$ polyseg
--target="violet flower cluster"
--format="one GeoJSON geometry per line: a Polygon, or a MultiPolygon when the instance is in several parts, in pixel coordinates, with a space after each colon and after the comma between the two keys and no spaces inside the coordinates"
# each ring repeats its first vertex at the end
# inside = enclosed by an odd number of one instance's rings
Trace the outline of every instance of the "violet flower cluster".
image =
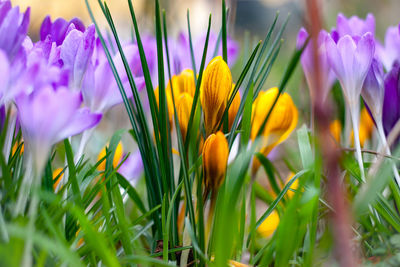
{"type": "MultiPolygon", "coordinates": [[[[91,132],[100,121],[104,113],[114,106],[123,102],[120,92],[100,41],[93,25],[87,27],[77,18],[67,21],[61,18],[52,21],[50,17],[45,17],[40,29],[40,40],[33,42],[27,34],[30,20],[30,9],[20,13],[19,7],[12,7],[10,0],[0,0],[0,74],[0,102],[2,121],[4,120],[5,109],[16,107],[15,122],[20,125],[27,152],[34,161],[34,165],[39,171],[43,168],[53,145],[64,139],[83,132],[91,132]]],[[[169,40],[171,60],[174,75],[186,68],[191,68],[189,41],[185,34],[180,34],[176,40],[169,40]]],[[[138,89],[142,91],[145,85],[138,48],[135,42],[123,42],[123,49],[138,89]]],[[[157,51],[155,38],[150,35],[142,37],[149,68],[155,86],[157,82],[156,63],[157,51]]],[[[117,71],[120,76],[128,98],[132,96],[126,72],[119,53],[114,53],[113,57],[117,71]]],[[[205,37],[194,39],[196,65],[199,69],[205,37]]],[[[238,45],[229,38],[228,53],[233,65],[238,53],[238,45]]],[[[211,34],[208,59],[212,56],[211,50],[221,54],[222,49],[216,47],[217,39],[216,34],[211,34]]],[[[129,169],[138,172],[137,166],[120,166],[125,175],[129,169]]],[[[136,163],[128,159],[125,164],[141,164],[140,157],[135,156],[136,163]]],[[[109,51],[117,51],[115,44],[109,43],[109,51]]]]}
{"type": "MultiPolygon", "coordinates": [[[[337,25],[329,33],[323,29],[320,33],[317,42],[317,52],[321,76],[322,89],[313,84],[314,66],[313,60],[314,52],[311,42],[306,47],[301,58],[301,62],[311,94],[317,90],[321,90],[324,102],[336,78],[342,87],[348,110],[351,114],[351,118],[356,139],[358,134],[359,100],[361,95],[367,107],[375,122],[382,145],[386,147],[386,137],[400,118],[400,85],[399,81],[400,61],[400,26],[388,27],[383,44],[375,37],[375,18],[371,13],[364,19],[354,16],[347,19],[342,13],[337,16],[337,25]]],[[[298,47],[302,46],[308,37],[306,30],[302,28],[298,35],[298,47]]],[[[360,167],[363,173],[361,151],[356,142],[360,167]]]]}

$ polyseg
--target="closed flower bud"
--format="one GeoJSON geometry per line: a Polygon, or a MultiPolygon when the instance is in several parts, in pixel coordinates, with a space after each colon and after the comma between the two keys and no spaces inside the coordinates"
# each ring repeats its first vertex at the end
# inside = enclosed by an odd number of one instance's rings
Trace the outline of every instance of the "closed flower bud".
{"type": "Polygon", "coordinates": [[[182,136],[184,142],[187,133],[187,129],[191,110],[193,101],[193,99],[191,95],[187,93],[182,93],[184,94],[181,94],[176,105],[177,115],[179,122],[180,129],[182,136]]]}
{"type": "MultiPolygon", "coordinates": [[[[123,157],[123,147],[121,142],[119,142],[115,150],[113,161],[113,167],[116,168],[122,159],[123,157]]],[[[102,159],[102,158],[106,156],[106,148],[104,147],[100,152],[98,155],[98,161],[102,159]]],[[[106,168],[106,160],[103,160],[99,166],[97,167],[99,171],[104,171],[106,168]]]]}
{"type": "MultiPolygon", "coordinates": [[[[172,83],[175,99],[175,100],[183,93],[188,93],[193,99],[194,95],[196,86],[195,83],[193,71],[189,69],[185,69],[178,75],[174,75],[172,78],[172,83]]],[[[167,85],[167,90],[168,90],[172,92],[171,88],[171,84],[170,81],[167,85]]]]}
{"type": "MultiPolygon", "coordinates": [[[[262,134],[263,138],[263,145],[262,154],[267,155],[272,149],[272,148],[286,140],[297,125],[298,117],[298,111],[289,94],[283,92],[279,98],[269,117],[262,134]]],[[[253,104],[251,138],[254,140],[265,119],[269,112],[278,93],[278,88],[274,87],[265,92],[260,92],[253,104]]]]}
{"type": "Polygon", "coordinates": [[[277,214],[276,210],[273,210],[269,216],[265,219],[257,229],[261,236],[265,238],[270,238],[277,228],[279,224],[280,220],[278,213],[277,214]]]}
{"type": "Polygon", "coordinates": [[[339,120],[334,120],[334,121],[330,123],[329,129],[332,136],[336,141],[339,145],[340,144],[341,138],[341,134],[342,128],[341,124],[339,120]]]}
{"type": "Polygon", "coordinates": [[[223,133],[219,131],[215,134],[211,134],[206,140],[203,147],[203,167],[205,190],[205,198],[208,194],[208,192],[213,191],[214,194],[221,185],[225,177],[226,170],[228,158],[229,150],[227,141],[223,133]]]}
{"type": "Polygon", "coordinates": [[[207,136],[217,129],[216,128],[222,118],[232,86],[232,78],[230,70],[225,61],[219,56],[217,56],[209,63],[206,69],[205,69],[200,91],[200,99],[204,114],[204,123],[207,136]]]}
{"type": "MultiPolygon", "coordinates": [[[[238,91],[235,96],[231,105],[229,108],[228,114],[229,120],[229,128],[230,130],[232,126],[237,113],[240,105],[241,99],[239,91],[238,91]]],[[[232,88],[228,99],[230,98],[232,93],[235,86],[233,83],[232,88]]]]}

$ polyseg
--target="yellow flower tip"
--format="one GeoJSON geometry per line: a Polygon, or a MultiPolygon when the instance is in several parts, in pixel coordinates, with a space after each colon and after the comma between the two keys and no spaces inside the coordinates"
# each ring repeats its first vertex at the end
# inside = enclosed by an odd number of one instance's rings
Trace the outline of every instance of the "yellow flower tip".
{"type": "MultiPolygon", "coordinates": [[[[228,114],[229,122],[229,128],[230,130],[232,126],[237,113],[240,105],[241,99],[239,91],[238,91],[235,96],[231,105],[229,108],[228,114]]],[[[228,99],[230,98],[233,92],[233,90],[235,86],[235,84],[232,84],[232,88],[228,99]]]]}
{"type": "Polygon", "coordinates": [[[184,141],[187,133],[187,129],[189,121],[190,114],[193,102],[193,100],[192,96],[188,93],[182,93],[179,98],[176,105],[177,115],[179,122],[180,129],[182,136],[182,137],[184,141]]]}
{"type": "Polygon", "coordinates": [[[64,174],[62,172],[61,176],[60,174],[63,170],[63,168],[58,168],[54,170],[52,176],[53,174],[53,189],[55,192],[64,174]]]}
{"type": "Polygon", "coordinates": [[[232,267],[248,267],[250,266],[236,261],[230,260],[229,261],[229,266],[232,267]]]}
{"type": "Polygon", "coordinates": [[[341,124],[339,120],[334,120],[334,121],[330,123],[329,129],[332,136],[336,141],[339,145],[340,144],[341,138],[341,134],[342,128],[341,124]]]}
{"type": "Polygon", "coordinates": [[[203,154],[202,154],[205,191],[206,194],[212,190],[215,192],[221,185],[224,180],[225,176],[228,158],[229,152],[228,143],[224,135],[220,130],[215,134],[211,134],[206,140],[203,147],[203,154]]]}
{"type": "Polygon", "coordinates": [[[200,99],[204,114],[204,123],[207,136],[216,130],[216,128],[221,120],[228,101],[228,97],[232,88],[232,78],[230,70],[225,61],[219,55],[210,62],[204,71],[203,78],[200,90],[200,99]]]}
{"type": "MultiPolygon", "coordinates": [[[[114,154],[113,163],[113,167],[116,168],[122,159],[123,157],[123,149],[122,142],[120,141],[117,146],[114,154]]],[[[97,159],[98,161],[102,159],[102,158],[106,156],[106,147],[103,147],[99,154],[98,155],[97,159]]],[[[106,167],[106,160],[103,160],[100,165],[99,163],[98,170],[100,171],[104,171],[106,167]]],[[[107,145],[108,147],[108,144],[107,145]]]]}
{"type": "Polygon", "coordinates": [[[263,237],[266,238],[270,238],[277,228],[279,224],[280,220],[279,216],[276,210],[273,210],[270,214],[261,224],[257,229],[258,233],[263,237]]]}
{"type": "Polygon", "coordinates": [[[179,74],[178,79],[179,85],[177,89],[174,88],[174,92],[176,92],[175,90],[179,90],[177,91],[181,94],[183,93],[187,93],[191,96],[194,97],[196,85],[195,84],[194,74],[192,70],[190,69],[185,69],[179,74]]]}
{"type": "MultiPolygon", "coordinates": [[[[283,92],[280,96],[274,108],[271,113],[263,131],[263,146],[262,153],[266,155],[276,146],[286,140],[297,125],[298,117],[298,111],[292,99],[289,94],[283,92]]],[[[274,87],[264,92],[260,92],[253,104],[251,138],[254,140],[265,119],[269,112],[278,93],[278,88],[274,87]]]]}

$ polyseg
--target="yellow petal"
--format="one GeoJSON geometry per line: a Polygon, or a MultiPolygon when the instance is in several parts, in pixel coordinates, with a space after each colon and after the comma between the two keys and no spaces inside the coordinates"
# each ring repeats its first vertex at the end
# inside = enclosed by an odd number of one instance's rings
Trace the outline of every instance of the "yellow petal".
{"type": "Polygon", "coordinates": [[[277,214],[276,210],[273,210],[270,214],[261,224],[257,229],[257,230],[260,234],[262,237],[267,238],[271,237],[273,233],[274,233],[278,226],[280,221],[278,213],[277,214]]]}
{"type": "Polygon", "coordinates": [[[232,87],[232,78],[230,70],[223,58],[219,56],[213,59],[208,65],[204,72],[203,78],[200,90],[200,99],[204,114],[204,123],[207,136],[215,130],[222,118],[223,113],[226,107],[228,97],[232,87]]]}
{"type": "Polygon", "coordinates": [[[63,170],[63,168],[58,168],[53,171],[53,189],[55,192],[64,174],[59,175],[63,170]]]}
{"type": "MultiPolygon", "coordinates": [[[[172,77],[172,82],[175,99],[176,99],[183,93],[188,93],[192,98],[194,97],[195,89],[195,83],[193,71],[190,69],[185,69],[178,75],[172,77]]],[[[168,83],[167,89],[171,91],[170,84],[170,83],[168,83]]]]}
{"type": "MultiPolygon", "coordinates": [[[[123,149],[122,142],[119,142],[117,146],[114,154],[113,163],[113,167],[116,168],[123,157],[123,149]]],[[[104,157],[106,156],[106,147],[104,147],[100,152],[98,155],[97,159],[98,161],[104,157]]],[[[106,167],[106,160],[103,160],[99,166],[98,165],[98,170],[100,171],[104,171],[106,167]]]]}
{"type": "Polygon", "coordinates": [[[232,267],[248,267],[250,266],[236,261],[230,260],[229,261],[229,266],[232,267]]]}
{"type": "MultiPolygon", "coordinates": [[[[238,91],[235,96],[231,105],[229,108],[228,114],[229,120],[229,129],[231,129],[233,123],[237,113],[240,105],[241,99],[239,91],[238,91]]],[[[235,84],[233,84],[232,87],[232,89],[229,95],[229,96],[228,100],[230,98],[232,93],[235,86],[235,84]]]]}
{"type": "Polygon", "coordinates": [[[340,144],[341,138],[341,134],[342,128],[341,124],[339,120],[333,120],[335,121],[331,122],[329,128],[330,128],[330,132],[332,136],[336,141],[339,145],[340,144]]]}
{"type": "MultiPolygon", "coordinates": [[[[263,148],[261,152],[266,155],[276,146],[286,140],[297,125],[298,117],[298,111],[289,94],[283,92],[280,96],[273,110],[272,111],[263,131],[263,148]]],[[[256,100],[253,104],[252,124],[251,137],[254,140],[256,136],[271,108],[274,101],[278,94],[278,88],[275,87],[270,89],[265,92],[260,92],[256,100]]]]}
{"type": "Polygon", "coordinates": [[[187,129],[191,110],[193,102],[193,99],[191,95],[187,93],[182,93],[179,98],[177,104],[176,108],[177,110],[177,115],[179,122],[180,129],[182,136],[184,142],[187,133],[187,129]]]}
{"type": "Polygon", "coordinates": [[[229,150],[227,141],[223,133],[219,131],[215,134],[211,134],[206,140],[203,147],[203,165],[204,181],[206,192],[213,190],[217,190],[221,185],[225,177],[226,170],[228,158],[229,150]]]}

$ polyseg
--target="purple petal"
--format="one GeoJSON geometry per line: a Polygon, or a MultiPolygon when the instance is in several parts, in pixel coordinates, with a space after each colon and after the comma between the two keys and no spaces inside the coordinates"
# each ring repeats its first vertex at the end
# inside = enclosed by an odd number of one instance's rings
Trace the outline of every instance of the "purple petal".
{"type": "Polygon", "coordinates": [[[102,113],[91,113],[89,109],[87,108],[82,108],[78,110],[70,120],[68,124],[59,132],[56,138],[56,142],[60,141],[66,138],[80,133],[97,125],[100,121],[102,117],[102,113]]]}
{"type": "Polygon", "coordinates": [[[385,87],[385,91],[383,107],[383,121],[384,129],[387,136],[400,117],[400,99],[399,84],[400,66],[400,62],[395,62],[390,72],[386,75],[384,83],[385,87]]]}
{"type": "Polygon", "coordinates": [[[118,170],[119,173],[123,176],[130,182],[132,186],[135,186],[138,180],[141,176],[143,172],[143,164],[141,156],[139,151],[138,150],[129,155],[128,157],[122,164],[118,170]]]}
{"type": "Polygon", "coordinates": [[[87,29],[84,34],[82,40],[78,49],[77,52],[74,64],[74,80],[76,83],[76,87],[81,87],[79,86],[86,71],[88,64],[91,59],[93,52],[94,48],[95,34],[95,27],[96,26],[92,25],[87,28],[87,29]]]}
{"type": "Polygon", "coordinates": [[[382,112],[382,108],[384,97],[384,83],[383,78],[384,74],[383,71],[383,67],[381,63],[375,59],[373,59],[372,63],[365,80],[362,91],[362,96],[372,116],[376,120],[381,120],[382,112]]]}

